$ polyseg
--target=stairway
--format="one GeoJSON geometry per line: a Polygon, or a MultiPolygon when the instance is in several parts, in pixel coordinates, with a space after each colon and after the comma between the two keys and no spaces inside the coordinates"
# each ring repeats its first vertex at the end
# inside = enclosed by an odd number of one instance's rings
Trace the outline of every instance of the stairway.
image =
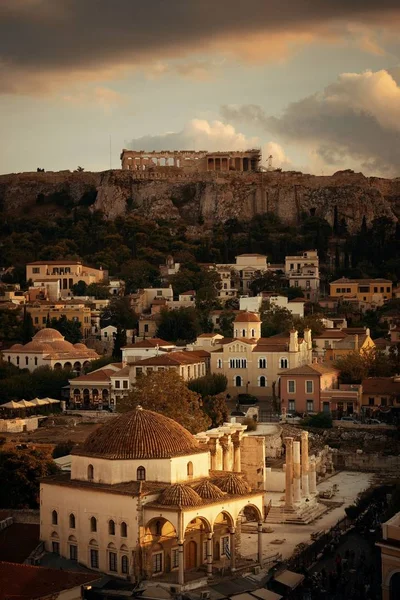
{"type": "Polygon", "coordinates": [[[304,502],[290,509],[286,509],[283,503],[280,505],[272,505],[266,520],[266,524],[276,524],[281,523],[301,525],[306,525],[312,523],[328,511],[329,507],[313,500],[308,503],[304,502]]]}

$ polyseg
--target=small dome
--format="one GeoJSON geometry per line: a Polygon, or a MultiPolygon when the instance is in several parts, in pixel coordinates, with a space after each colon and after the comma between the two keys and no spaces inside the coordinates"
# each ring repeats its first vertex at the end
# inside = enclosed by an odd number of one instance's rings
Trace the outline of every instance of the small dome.
{"type": "Polygon", "coordinates": [[[88,349],[86,345],[82,343],[77,343],[73,345],[75,349],[77,349],[87,351],[88,349]]]}
{"type": "Polygon", "coordinates": [[[58,340],[50,343],[53,349],[53,351],[60,352],[74,353],[77,351],[76,350],[73,345],[69,342],[65,340],[58,340]]]}
{"type": "Polygon", "coordinates": [[[202,499],[198,493],[191,487],[181,484],[174,484],[164,490],[156,502],[161,505],[170,506],[194,507],[202,504],[202,499]]]}
{"type": "Polygon", "coordinates": [[[33,341],[38,342],[48,342],[63,341],[64,339],[60,332],[54,329],[50,328],[43,328],[45,329],[41,329],[33,338],[33,341]]]}
{"type": "Polygon", "coordinates": [[[19,351],[24,349],[24,346],[21,344],[18,343],[13,345],[9,348],[9,351],[13,352],[15,351],[19,351]]]}
{"type": "Polygon", "coordinates": [[[240,476],[234,473],[230,473],[216,480],[215,483],[218,488],[224,492],[231,495],[244,495],[250,493],[251,489],[248,483],[240,476]]]}
{"type": "Polygon", "coordinates": [[[76,454],[86,456],[96,456],[109,459],[160,459],[206,452],[192,434],[175,421],[158,413],[137,407],[136,409],[113,419],[92,433],[83,444],[81,449],[77,449],[76,454]]]}
{"type": "Polygon", "coordinates": [[[234,322],[236,323],[255,322],[259,323],[261,320],[257,313],[250,312],[240,312],[236,317],[234,322]]]}
{"type": "Polygon", "coordinates": [[[43,344],[36,341],[32,341],[24,345],[21,349],[21,351],[42,352],[49,351],[48,345],[47,344],[43,344]]]}
{"type": "Polygon", "coordinates": [[[194,486],[193,488],[196,492],[202,499],[213,500],[217,500],[222,498],[225,496],[224,492],[215,485],[208,480],[205,480],[200,483],[194,486]]]}

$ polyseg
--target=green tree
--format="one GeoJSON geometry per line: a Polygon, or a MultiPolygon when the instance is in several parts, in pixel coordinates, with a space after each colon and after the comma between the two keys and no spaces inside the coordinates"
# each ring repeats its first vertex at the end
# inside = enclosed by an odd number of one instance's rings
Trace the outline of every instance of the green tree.
{"type": "Polygon", "coordinates": [[[59,318],[52,318],[50,322],[50,327],[60,332],[65,338],[65,340],[73,344],[81,342],[83,337],[81,327],[81,323],[78,321],[69,320],[64,314],[59,318]]]}
{"type": "Polygon", "coordinates": [[[21,327],[22,323],[21,318],[21,312],[19,308],[12,309],[8,309],[2,308],[0,311],[0,340],[8,342],[14,342],[22,340],[22,334],[21,327]]]}
{"type": "Polygon", "coordinates": [[[146,409],[153,410],[173,419],[194,434],[209,428],[210,420],[202,408],[202,403],[200,395],[188,389],[186,384],[176,371],[170,369],[165,371],[153,372],[144,376],[138,377],[134,388],[127,397],[120,401],[117,408],[121,413],[133,409],[139,405],[146,409]]]}
{"type": "Polygon", "coordinates": [[[34,334],[34,329],[32,317],[30,313],[24,307],[24,313],[22,325],[22,344],[26,344],[31,341],[34,334]]]}
{"type": "Polygon", "coordinates": [[[325,429],[332,428],[332,417],[330,413],[322,412],[318,413],[305,418],[301,423],[309,427],[321,428],[325,429]]]}
{"type": "Polygon", "coordinates": [[[52,454],[53,459],[69,455],[70,454],[72,449],[74,448],[75,444],[76,443],[71,440],[60,442],[54,447],[52,454]]]}
{"type": "Polygon", "coordinates": [[[268,302],[262,304],[261,311],[261,319],[262,323],[261,328],[261,333],[263,337],[270,337],[270,336],[289,331],[293,325],[293,315],[286,308],[278,307],[274,305],[270,305],[268,302]]]}
{"type": "Polygon", "coordinates": [[[114,342],[112,354],[113,358],[119,361],[122,359],[122,347],[126,346],[127,340],[126,331],[118,327],[114,342]]]}
{"type": "Polygon", "coordinates": [[[225,337],[233,337],[234,327],[235,313],[229,310],[225,310],[220,314],[219,321],[219,332],[225,337]]]}
{"type": "Polygon", "coordinates": [[[49,397],[58,399],[62,399],[62,392],[64,387],[68,385],[70,379],[74,379],[74,373],[69,369],[52,369],[47,366],[40,366],[31,373],[32,391],[29,398],[38,397],[49,397]]]}
{"type": "Polygon", "coordinates": [[[171,310],[163,309],[160,314],[160,319],[157,331],[157,336],[164,340],[176,342],[178,340],[183,340],[187,342],[193,342],[197,337],[201,331],[198,312],[193,308],[182,308],[171,310]]]}
{"type": "Polygon", "coordinates": [[[113,297],[106,308],[102,312],[100,317],[101,321],[101,326],[104,327],[110,325],[125,330],[132,329],[136,329],[138,325],[138,317],[131,307],[128,295],[123,297],[113,297]]]}
{"type": "Polygon", "coordinates": [[[35,450],[27,451],[13,451],[0,451],[0,508],[31,508],[35,509],[39,507],[39,483],[41,478],[51,475],[56,474],[59,470],[54,461],[41,452],[35,450]]]}
{"type": "Polygon", "coordinates": [[[88,287],[85,281],[81,280],[80,279],[77,283],[72,286],[72,291],[75,297],[76,296],[86,296],[87,294],[87,289],[88,287]]]}
{"type": "Polygon", "coordinates": [[[92,296],[96,299],[106,299],[110,297],[110,294],[108,286],[97,283],[92,283],[87,287],[86,291],[86,295],[91,296],[92,296]]]}
{"type": "Polygon", "coordinates": [[[211,373],[196,379],[189,380],[188,384],[188,388],[193,391],[199,394],[204,398],[210,396],[215,396],[225,391],[227,387],[227,379],[225,375],[221,374],[211,374],[211,373]]]}
{"type": "Polygon", "coordinates": [[[354,350],[346,355],[339,357],[334,363],[334,367],[340,371],[340,378],[343,383],[348,383],[359,384],[364,379],[368,377],[388,377],[394,374],[392,371],[392,366],[388,357],[382,352],[374,348],[358,351],[354,350]]]}
{"type": "Polygon", "coordinates": [[[121,275],[125,281],[126,285],[126,293],[132,293],[137,291],[142,288],[149,288],[158,284],[160,275],[158,269],[146,260],[142,259],[138,260],[131,260],[125,263],[121,269],[121,275]]]}
{"type": "Polygon", "coordinates": [[[226,401],[226,395],[223,393],[203,398],[203,409],[206,414],[211,420],[211,427],[217,427],[221,426],[228,421],[229,416],[229,412],[228,407],[226,401]]]}
{"type": "Polygon", "coordinates": [[[289,301],[298,298],[304,298],[304,293],[302,289],[298,287],[289,286],[286,290],[285,296],[286,294],[287,296],[289,301]]]}

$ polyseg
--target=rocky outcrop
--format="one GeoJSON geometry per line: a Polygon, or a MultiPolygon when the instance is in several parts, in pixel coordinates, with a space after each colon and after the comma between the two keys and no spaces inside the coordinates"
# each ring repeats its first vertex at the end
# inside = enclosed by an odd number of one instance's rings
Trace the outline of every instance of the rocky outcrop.
{"type": "Polygon", "coordinates": [[[255,215],[269,211],[279,215],[282,220],[290,224],[297,224],[303,213],[323,217],[333,224],[335,206],[340,219],[345,217],[349,231],[357,231],[365,214],[368,223],[378,216],[386,216],[395,221],[400,214],[400,178],[392,180],[366,177],[360,173],[348,171],[339,172],[331,176],[316,176],[294,172],[230,173],[185,173],[183,169],[172,167],[163,167],[147,172],[135,172],[116,170],[97,173],[64,171],[60,172],[11,174],[0,176],[0,209],[6,214],[45,214],[48,218],[81,203],[103,211],[107,219],[133,212],[151,219],[173,219],[191,226],[204,225],[205,230],[214,224],[234,217],[246,221],[255,215]]]}

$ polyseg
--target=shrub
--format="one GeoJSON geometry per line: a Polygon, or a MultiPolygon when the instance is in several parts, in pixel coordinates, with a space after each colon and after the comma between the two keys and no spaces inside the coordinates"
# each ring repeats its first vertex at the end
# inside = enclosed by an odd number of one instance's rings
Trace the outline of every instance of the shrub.
{"type": "Polygon", "coordinates": [[[325,429],[332,428],[332,417],[330,413],[321,412],[311,416],[305,418],[302,422],[302,424],[311,427],[321,428],[325,429]]]}
{"type": "Polygon", "coordinates": [[[244,405],[252,405],[258,403],[258,399],[254,396],[250,394],[246,394],[242,393],[244,394],[238,394],[237,399],[237,403],[244,405]]]}
{"type": "Polygon", "coordinates": [[[71,451],[75,444],[72,440],[69,440],[65,442],[61,442],[54,447],[52,454],[53,458],[57,458],[68,455],[72,452],[71,451]]]}
{"type": "Polygon", "coordinates": [[[243,421],[242,424],[247,426],[246,431],[255,431],[257,428],[257,421],[250,417],[246,417],[243,421]]]}

